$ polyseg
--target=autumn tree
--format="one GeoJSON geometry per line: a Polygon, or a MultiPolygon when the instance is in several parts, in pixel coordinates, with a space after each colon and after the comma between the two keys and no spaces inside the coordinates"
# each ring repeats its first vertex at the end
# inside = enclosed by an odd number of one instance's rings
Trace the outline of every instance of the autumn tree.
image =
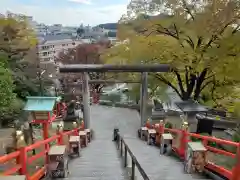
{"type": "Polygon", "coordinates": [[[208,0],[204,1],[200,0],[189,1],[183,0],[164,0],[160,1],[152,0],[132,0],[128,7],[128,13],[121,18],[119,27],[118,36],[122,43],[106,52],[103,58],[109,63],[132,63],[130,64],[147,63],[152,64],[156,63],[169,64],[172,68],[172,72],[163,74],[150,74],[161,82],[169,86],[184,100],[193,99],[198,101],[221,100],[231,96],[231,99],[239,97],[239,90],[236,89],[240,84],[240,79],[238,75],[238,70],[240,67],[240,34],[239,29],[240,7],[239,1],[235,0],[208,0]]]}
{"type": "Polygon", "coordinates": [[[5,54],[8,58],[9,69],[13,76],[13,80],[15,85],[14,93],[15,92],[19,98],[23,99],[27,96],[32,95],[39,95],[39,79],[37,75],[41,70],[39,64],[36,45],[37,45],[37,40],[35,35],[32,29],[28,25],[26,21],[22,20],[17,20],[13,18],[0,18],[0,48],[1,52],[5,54]]]}
{"type": "MultiPolygon", "coordinates": [[[[63,64],[101,64],[100,55],[102,51],[103,50],[109,47],[109,42],[97,42],[99,43],[91,44],[81,44],[76,47],[77,48],[66,50],[68,51],[62,52],[60,53],[57,59],[57,61],[62,63],[63,64]]],[[[61,81],[64,88],[65,93],[74,93],[78,94],[77,90],[81,90],[82,85],[83,75],[80,73],[67,73],[69,74],[65,74],[61,75],[61,81]],[[78,84],[80,88],[71,88],[71,84],[78,84]],[[73,89],[73,92],[69,92],[72,91],[73,89]]],[[[94,72],[90,73],[89,74],[90,79],[102,79],[103,76],[104,78],[104,73],[94,72]]],[[[99,84],[91,84],[91,89],[97,89],[97,92],[100,92],[103,85],[99,84]]]]}

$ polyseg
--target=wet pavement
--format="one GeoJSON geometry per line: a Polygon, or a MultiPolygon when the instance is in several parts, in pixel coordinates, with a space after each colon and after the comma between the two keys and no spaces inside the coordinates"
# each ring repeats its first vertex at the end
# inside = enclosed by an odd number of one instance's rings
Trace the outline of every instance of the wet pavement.
{"type": "MultiPolygon", "coordinates": [[[[130,179],[126,177],[126,171],[122,167],[122,162],[119,156],[119,151],[116,150],[116,146],[112,141],[112,135],[114,127],[118,127],[125,140],[136,157],[151,180],[176,180],[183,179],[187,180],[200,179],[206,179],[205,177],[188,175],[183,172],[183,164],[178,160],[164,155],[160,155],[160,150],[156,147],[147,145],[146,143],[137,138],[137,130],[140,126],[140,118],[137,111],[122,108],[98,106],[94,105],[91,108],[91,121],[90,125],[94,132],[94,139],[87,148],[82,149],[81,157],[70,162],[70,175],[68,179],[73,180],[80,178],[86,180],[121,180],[130,179]]],[[[136,171],[137,179],[142,179],[137,169],[136,171]]],[[[129,156],[128,160],[130,160],[129,156]]]]}

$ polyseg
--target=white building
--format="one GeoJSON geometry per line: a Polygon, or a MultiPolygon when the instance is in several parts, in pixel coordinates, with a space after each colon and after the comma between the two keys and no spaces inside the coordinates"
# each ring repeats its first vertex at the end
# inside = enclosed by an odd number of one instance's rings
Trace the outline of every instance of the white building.
{"type": "Polygon", "coordinates": [[[16,14],[9,11],[6,12],[6,17],[9,18],[13,18],[17,20],[26,20],[28,22],[32,22],[33,21],[33,17],[31,16],[27,16],[23,14],[16,14]]]}
{"type": "Polygon", "coordinates": [[[5,18],[5,15],[0,13],[0,18],[5,18]]]}
{"type": "Polygon", "coordinates": [[[39,54],[39,58],[41,63],[55,63],[56,56],[57,58],[59,54],[59,53],[63,51],[63,50],[67,50],[75,47],[80,44],[86,43],[86,40],[82,41],[81,39],[77,39],[72,37],[68,35],[63,35],[59,34],[61,35],[47,35],[41,38],[39,38],[38,50],[39,54]]]}

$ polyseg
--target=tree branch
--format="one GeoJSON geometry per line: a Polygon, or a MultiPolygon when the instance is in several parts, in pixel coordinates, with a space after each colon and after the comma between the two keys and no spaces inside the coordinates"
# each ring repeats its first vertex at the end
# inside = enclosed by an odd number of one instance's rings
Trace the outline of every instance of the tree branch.
{"type": "Polygon", "coordinates": [[[208,68],[205,68],[200,74],[197,79],[196,87],[194,93],[194,99],[197,100],[198,99],[201,92],[201,87],[203,82],[204,82],[206,75],[208,71],[208,68]]]}
{"type": "Polygon", "coordinates": [[[194,20],[195,19],[190,9],[187,5],[187,4],[186,0],[182,0],[183,5],[187,13],[191,16],[192,20],[194,20]]]}
{"type": "Polygon", "coordinates": [[[210,84],[215,82],[213,80],[209,80],[211,81],[208,81],[201,87],[200,92],[202,92],[204,88],[205,88],[210,84]]]}
{"type": "Polygon", "coordinates": [[[182,94],[180,93],[176,87],[165,78],[161,75],[159,74],[152,74],[153,76],[159,80],[172,88],[179,96],[179,97],[183,98],[182,94]]]}
{"type": "Polygon", "coordinates": [[[175,68],[173,71],[175,74],[177,78],[179,87],[181,91],[181,92],[185,97],[185,93],[186,93],[183,87],[183,83],[181,77],[179,73],[175,68]]]}

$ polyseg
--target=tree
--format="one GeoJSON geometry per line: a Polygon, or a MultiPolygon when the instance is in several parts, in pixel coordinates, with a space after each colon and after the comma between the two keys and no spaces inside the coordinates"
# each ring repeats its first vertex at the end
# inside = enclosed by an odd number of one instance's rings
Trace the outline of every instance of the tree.
{"type": "Polygon", "coordinates": [[[38,87],[39,83],[36,71],[37,72],[41,71],[39,67],[39,64],[36,46],[37,41],[32,29],[28,25],[26,21],[22,20],[18,20],[11,18],[0,18],[0,34],[1,32],[0,41],[0,49],[8,58],[9,69],[13,76],[13,81],[15,85],[14,91],[19,98],[23,99],[27,96],[32,95],[39,95],[39,89],[38,87]]]}
{"type": "MultiPolygon", "coordinates": [[[[57,61],[62,63],[63,64],[101,64],[100,55],[103,50],[104,49],[109,47],[109,42],[98,42],[100,43],[88,44],[82,44],[73,49],[69,49],[66,51],[59,54],[57,61]]],[[[61,80],[62,84],[64,87],[65,92],[71,93],[70,91],[74,90],[70,86],[69,88],[69,84],[79,84],[79,88],[76,88],[81,90],[81,87],[83,78],[82,74],[78,73],[68,73],[70,74],[65,74],[61,75],[61,80]]],[[[90,73],[89,72],[90,79],[100,79],[104,77],[104,73],[94,72],[90,73]]],[[[91,90],[96,89],[98,93],[99,92],[100,92],[103,86],[104,85],[98,84],[91,84],[91,90]]],[[[73,91],[77,94],[79,92],[73,91]]]]}
{"type": "Polygon", "coordinates": [[[8,68],[8,64],[7,66],[8,61],[7,57],[2,55],[0,55],[0,72],[1,76],[0,83],[0,95],[1,93],[0,102],[0,111],[1,119],[0,126],[4,123],[2,117],[4,117],[7,112],[8,114],[8,107],[12,104],[15,99],[15,94],[13,93],[14,87],[12,78],[11,73],[8,68]]]}
{"type": "Polygon", "coordinates": [[[158,80],[169,86],[184,100],[193,99],[199,101],[204,95],[209,97],[215,101],[231,95],[236,94],[236,89],[240,84],[240,80],[237,74],[237,70],[240,66],[240,31],[239,33],[240,3],[236,0],[209,0],[202,4],[200,0],[188,2],[184,0],[167,0],[163,1],[149,0],[132,0],[128,7],[128,13],[120,21],[118,36],[122,41],[122,44],[114,47],[105,53],[104,57],[108,63],[155,63],[170,64],[173,72],[164,74],[150,74],[158,80]],[[167,11],[164,15],[163,8],[167,11]]]}

